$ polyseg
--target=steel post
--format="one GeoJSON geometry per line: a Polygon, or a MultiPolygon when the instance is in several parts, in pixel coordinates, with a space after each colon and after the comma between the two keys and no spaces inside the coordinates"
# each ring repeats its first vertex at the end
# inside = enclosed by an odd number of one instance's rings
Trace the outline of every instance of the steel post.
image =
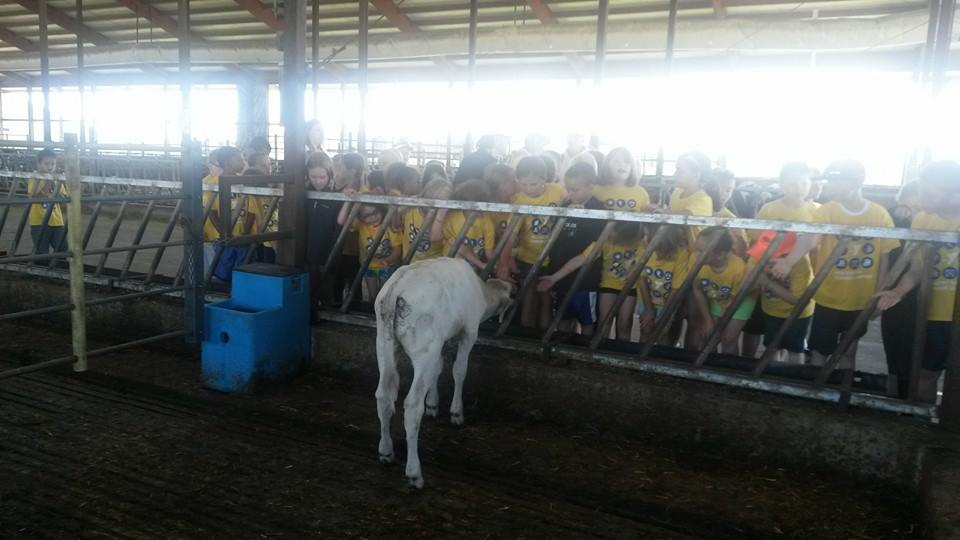
{"type": "Polygon", "coordinates": [[[76,135],[70,134],[64,137],[67,147],[64,157],[66,165],[67,190],[71,200],[67,208],[67,220],[69,224],[67,231],[69,249],[71,254],[69,260],[70,284],[70,295],[73,306],[71,320],[73,357],[75,356],[74,371],[82,372],[87,370],[86,310],[82,237],[80,224],[82,220],[82,191],[76,135]]]}

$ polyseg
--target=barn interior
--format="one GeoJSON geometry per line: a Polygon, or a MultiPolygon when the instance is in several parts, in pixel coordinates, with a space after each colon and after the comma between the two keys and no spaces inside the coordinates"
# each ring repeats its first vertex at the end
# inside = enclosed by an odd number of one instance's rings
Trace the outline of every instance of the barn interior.
{"type": "MultiPolygon", "coordinates": [[[[732,218],[530,207],[500,203],[311,191],[306,182],[308,156],[319,147],[332,156],[359,153],[372,171],[394,150],[417,171],[436,161],[452,175],[486,135],[504,143],[504,163],[535,133],[560,154],[573,133],[602,154],[621,146],[632,151],[639,183],[659,202],[673,187],[678,158],[695,149],[736,174],[736,198],[766,200],[779,192],[778,172],[782,163],[802,159],[817,168],[850,156],[865,164],[867,199],[892,209],[900,191],[933,161],[960,160],[960,82],[958,78],[954,0],[461,0],[0,0],[0,536],[7,537],[529,537],[584,538],[955,538],[960,532],[956,503],[960,485],[960,325],[952,318],[947,365],[931,400],[923,398],[917,376],[929,351],[914,343],[903,368],[912,378],[898,394],[875,300],[854,321],[866,337],[839,341],[839,350],[857,355],[852,369],[835,352],[824,366],[788,364],[767,347],[752,356],[715,351],[736,310],[727,308],[698,350],[663,343],[682,301],[667,302],[649,340],[637,314],[628,339],[618,342],[611,315],[593,337],[565,331],[559,310],[542,329],[523,328],[517,299],[500,318],[481,323],[464,389],[465,426],[449,425],[455,345],[444,347],[439,418],[423,418],[418,439],[427,487],[412,490],[403,479],[403,398],[414,374],[404,357],[393,435],[401,465],[377,464],[377,326],[366,276],[373,254],[347,275],[342,303],[291,313],[216,275],[227,248],[237,248],[236,266],[293,294],[309,279],[332,280],[349,229],[337,229],[335,248],[318,264],[309,262],[308,205],[382,205],[390,218],[421,207],[428,223],[443,209],[466,216],[449,256],[454,257],[476,219],[497,212],[517,221],[540,214],[561,224],[576,219],[686,227],[716,226],[774,234],[763,263],[792,235],[836,236],[838,246],[803,294],[810,300],[847,244],[861,237],[894,240],[928,266],[941,248],[960,243],[956,232],[768,221],[742,211],[732,218]],[[245,147],[256,137],[267,140],[273,171],[202,181],[217,147],[245,147]],[[213,260],[205,260],[205,226],[232,232],[253,200],[270,216],[247,233],[221,232],[213,260]],[[259,371],[299,343],[306,349],[283,377],[259,371]],[[33,228],[50,229],[59,215],[64,234],[39,253],[33,228]],[[221,370],[255,349],[265,351],[246,375],[221,370]],[[274,269],[250,268],[263,244],[277,248],[274,269]],[[48,176],[35,172],[46,148],[56,153],[56,170],[48,176]],[[32,190],[38,178],[56,182],[48,194],[32,190]]],[[[932,279],[920,282],[910,335],[926,333],[932,279]]],[[[535,287],[554,233],[539,260],[515,280],[516,298],[535,287]]],[[[893,288],[914,257],[904,255],[878,289],[893,288]]],[[[494,277],[494,260],[513,247],[499,241],[478,276],[494,277]]]]}

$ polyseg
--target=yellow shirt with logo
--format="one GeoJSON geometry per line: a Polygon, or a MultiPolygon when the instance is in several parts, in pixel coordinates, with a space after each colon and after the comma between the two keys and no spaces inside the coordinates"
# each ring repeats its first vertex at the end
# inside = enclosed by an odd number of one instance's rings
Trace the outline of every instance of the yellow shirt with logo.
{"type": "MultiPolygon", "coordinates": [[[[812,266],[808,258],[804,257],[793,268],[785,281],[779,281],[780,285],[789,290],[792,295],[799,298],[811,283],[813,279],[813,273],[812,266]]],[[[761,296],[761,307],[764,313],[770,316],[780,318],[786,318],[793,309],[794,305],[765,289],[761,296]]],[[[815,302],[810,300],[798,317],[805,318],[813,315],[815,307],[815,302]]],[[[768,274],[769,280],[773,278],[768,274]]]]}
{"type": "MultiPolygon", "coordinates": [[[[683,189],[677,188],[671,192],[669,210],[676,212],[685,212],[695,216],[713,216],[713,200],[705,191],[699,190],[686,197],[681,196],[683,189]]],[[[687,226],[688,234],[688,243],[691,250],[696,243],[696,239],[702,227],[687,226]]]]}
{"type": "MultiPolygon", "coordinates": [[[[807,202],[803,203],[800,207],[792,207],[785,204],[781,198],[770,202],[762,206],[758,212],[756,218],[764,220],[778,220],[809,223],[813,221],[813,211],[816,209],[807,202]]],[[[748,233],[753,241],[759,236],[762,231],[758,230],[752,230],[748,233]]]]}
{"type": "MultiPolygon", "coordinates": [[[[642,249],[642,243],[620,244],[608,241],[601,245],[601,280],[599,285],[600,289],[611,289],[619,291],[624,288],[627,275],[636,263],[638,250],[642,249]]],[[[593,241],[581,254],[585,257],[589,257],[597,243],[593,241]]]]}
{"type": "MultiPolygon", "coordinates": [[[[718,304],[725,310],[737,293],[747,271],[747,267],[743,260],[731,253],[728,257],[726,268],[721,272],[717,272],[708,264],[703,265],[698,273],[694,286],[703,292],[710,304],[718,304]]],[[[690,260],[691,266],[693,262],[693,255],[690,260]]]]}
{"type": "Polygon", "coordinates": [[[494,225],[495,229],[496,240],[498,243],[507,231],[507,226],[509,222],[511,214],[510,213],[496,212],[486,213],[486,214],[494,225]]]}
{"type": "MultiPolygon", "coordinates": [[[[552,230],[554,221],[550,216],[541,216],[525,215],[522,219],[519,228],[517,258],[522,263],[533,264],[541,252],[552,230]]],[[[518,192],[513,199],[513,205],[551,206],[556,207],[560,206],[565,196],[565,189],[558,184],[545,184],[545,190],[539,197],[530,197],[518,192]]],[[[545,258],[544,264],[548,263],[545,258]]]]}
{"type": "Polygon", "coordinates": [[[689,251],[685,249],[680,249],[670,258],[662,258],[655,253],[650,258],[644,268],[641,279],[645,282],[655,307],[662,308],[666,305],[670,295],[675,289],[679,288],[686,276],[690,257],[689,251]]]}
{"type": "MultiPolygon", "coordinates": [[[[815,295],[816,302],[828,308],[846,311],[855,311],[862,310],[876,291],[880,257],[886,254],[899,245],[898,240],[870,238],[853,238],[815,295]]],[[[892,219],[886,209],[875,203],[868,201],[865,209],[860,213],[852,214],[836,201],[825,204],[813,212],[813,221],[817,223],[882,227],[895,227],[892,219]]],[[[821,240],[817,268],[822,266],[825,259],[837,244],[837,237],[833,235],[822,235],[821,240]]]]}
{"type": "MultiPolygon", "coordinates": [[[[928,314],[928,321],[952,321],[957,280],[960,272],[960,247],[955,243],[948,244],[937,244],[937,249],[933,257],[934,267],[930,270],[932,274],[932,294],[928,314]]],[[[911,228],[926,230],[960,232],[960,218],[947,219],[935,214],[920,212],[914,217],[911,228]]]]}
{"type": "Polygon", "coordinates": [[[641,186],[613,186],[595,185],[593,188],[593,196],[604,204],[608,210],[641,212],[646,211],[646,207],[650,205],[650,199],[646,190],[641,186]]]}
{"type": "MultiPolygon", "coordinates": [[[[220,234],[213,223],[213,212],[220,213],[219,198],[219,192],[215,191],[203,191],[202,198],[202,202],[205,209],[212,199],[213,201],[210,214],[204,223],[203,230],[204,242],[212,242],[220,239],[220,234]]],[[[244,222],[248,211],[250,211],[252,197],[248,196],[246,205],[240,211],[239,219],[237,219],[232,231],[233,236],[238,236],[244,234],[244,222]]],[[[219,177],[211,176],[207,176],[202,181],[203,185],[217,186],[219,182],[219,177]]],[[[239,197],[234,197],[231,202],[232,207],[231,212],[236,211],[236,207],[239,203],[239,197]]]]}
{"type": "MultiPolygon", "coordinates": [[[[254,219],[249,234],[259,234],[263,228],[265,233],[274,232],[278,230],[277,226],[278,220],[278,207],[275,207],[271,214],[270,209],[274,197],[262,196],[248,196],[247,200],[246,209],[247,213],[254,216],[254,219]],[[266,221],[266,227],[263,226],[266,221]]],[[[267,241],[262,244],[267,247],[273,247],[273,241],[267,241]]]]}
{"type": "MultiPolygon", "coordinates": [[[[488,216],[480,215],[471,226],[464,237],[461,247],[470,247],[476,256],[486,261],[488,254],[492,254],[495,244],[495,226],[488,216]]],[[[448,254],[454,243],[460,231],[466,223],[466,218],[462,212],[456,211],[448,213],[443,226],[443,249],[444,255],[448,254]]]]}
{"type": "MultiPolygon", "coordinates": [[[[53,204],[47,224],[48,227],[64,227],[64,222],[62,205],[58,203],[41,203],[31,205],[29,212],[29,226],[42,226],[44,222],[43,219],[46,214],[48,208],[53,204]]],[[[54,180],[45,180],[32,178],[28,180],[28,191],[30,198],[50,198],[54,197],[54,186],[59,183],[54,180]]],[[[61,197],[67,197],[67,192],[63,184],[59,184],[56,196],[61,197]]]]}
{"type": "Polygon", "coordinates": [[[359,241],[358,246],[361,257],[361,261],[368,254],[378,232],[381,227],[386,227],[387,229],[382,238],[373,258],[369,265],[369,269],[376,270],[385,269],[389,267],[385,261],[391,254],[393,247],[398,247],[402,246],[402,236],[400,232],[395,230],[385,223],[378,225],[373,225],[357,220],[356,225],[359,235],[359,241]]]}
{"type": "MultiPolygon", "coordinates": [[[[418,208],[410,208],[403,213],[402,218],[402,247],[404,255],[409,254],[413,248],[413,243],[423,226],[425,217],[418,208]]],[[[435,242],[431,241],[431,235],[429,229],[422,235],[421,240],[410,262],[415,262],[444,256],[442,242],[435,242]]]]}

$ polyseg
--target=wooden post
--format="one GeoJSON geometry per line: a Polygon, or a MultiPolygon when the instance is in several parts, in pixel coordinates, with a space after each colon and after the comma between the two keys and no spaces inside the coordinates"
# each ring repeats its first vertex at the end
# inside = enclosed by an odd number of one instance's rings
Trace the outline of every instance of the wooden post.
{"type": "Polygon", "coordinates": [[[80,372],[87,371],[86,313],[82,237],[82,193],[77,138],[75,134],[65,134],[66,151],[64,157],[66,166],[65,171],[67,188],[70,200],[67,210],[67,225],[68,247],[71,254],[69,261],[71,303],[73,304],[71,325],[73,354],[75,358],[74,371],[80,372]]]}

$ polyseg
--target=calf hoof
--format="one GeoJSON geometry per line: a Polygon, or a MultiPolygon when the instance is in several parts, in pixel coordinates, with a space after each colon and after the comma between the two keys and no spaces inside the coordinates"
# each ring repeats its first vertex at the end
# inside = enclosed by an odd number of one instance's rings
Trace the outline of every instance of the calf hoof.
{"type": "Polygon", "coordinates": [[[413,489],[422,489],[424,485],[424,481],[422,476],[407,476],[409,487],[413,489]]]}
{"type": "Polygon", "coordinates": [[[463,425],[464,423],[464,418],[462,413],[451,413],[450,419],[452,424],[457,425],[463,425]]]}
{"type": "Polygon", "coordinates": [[[392,464],[394,461],[394,456],[392,453],[388,454],[381,454],[383,453],[379,454],[379,462],[382,464],[392,464]]]}
{"type": "Polygon", "coordinates": [[[425,415],[431,417],[437,417],[438,415],[438,406],[434,405],[433,406],[429,405],[425,405],[425,415]]]}

